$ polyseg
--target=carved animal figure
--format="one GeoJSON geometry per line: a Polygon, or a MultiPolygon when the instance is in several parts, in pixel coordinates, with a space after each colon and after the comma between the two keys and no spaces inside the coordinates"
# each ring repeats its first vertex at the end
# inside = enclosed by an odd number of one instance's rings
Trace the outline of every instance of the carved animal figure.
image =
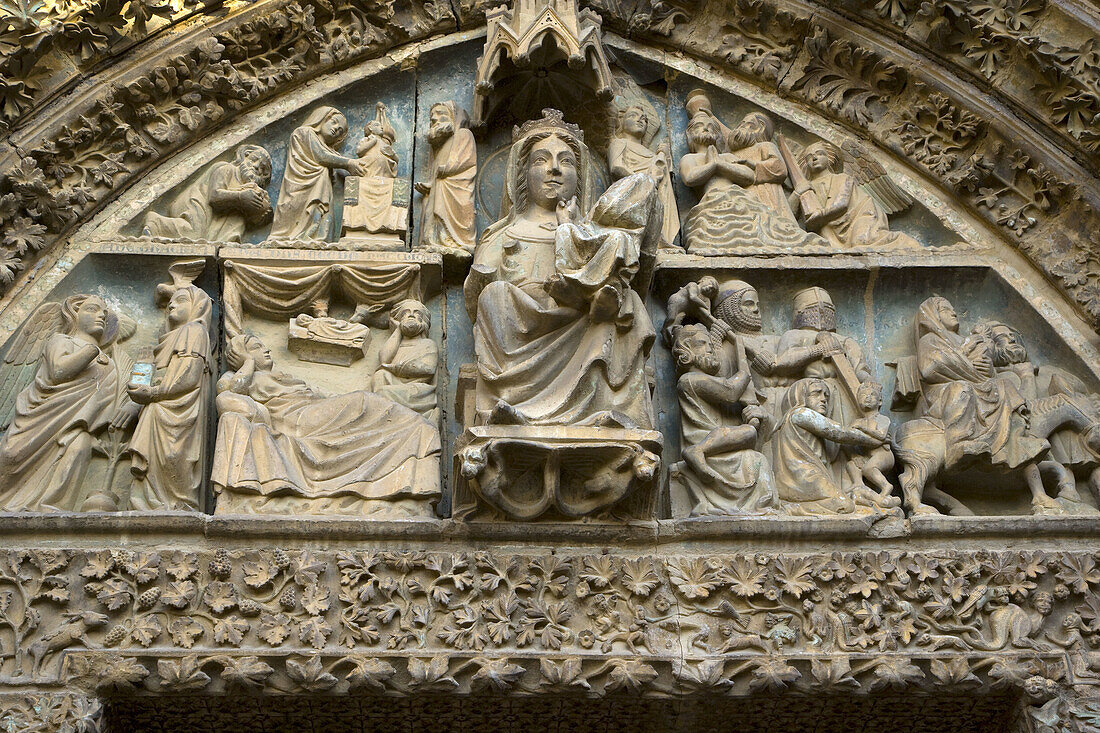
{"type": "MultiPolygon", "coordinates": [[[[945,469],[946,442],[943,422],[932,418],[921,417],[905,422],[898,428],[894,442],[894,449],[903,467],[901,482],[906,504],[910,510],[925,511],[932,510],[924,503],[930,501],[946,509],[951,515],[970,516],[974,513],[963,503],[934,485],[945,469]]],[[[1033,437],[1045,439],[1058,430],[1068,428],[1088,436],[1094,448],[1100,448],[1100,434],[1095,430],[1097,422],[1072,401],[1061,394],[1029,401],[1030,414],[1028,433],[1033,437]]],[[[1045,493],[1037,465],[1035,471],[1027,471],[1027,482],[1033,493],[1045,493]]]]}
{"type": "Polygon", "coordinates": [[[86,634],[88,630],[105,625],[108,621],[108,617],[100,613],[88,611],[78,614],[65,613],[66,622],[39,640],[31,644],[29,650],[32,660],[31,674],[34,678],[39,675],[43,659],[47,656],[78,643],[90,646],[86,634]]]}
{"type": "MultiPolygon", "coordinates": [[[[1052,645],[1034,638],[1041,632],[1045,617],[1052,611],[1052,599],[1049,594],[1042,592],[1036,594],[1032,601],[1035,611],[1029,612],[1018,605],[1007,601],[1007,592],[1002,588],[997,588],[993,593],[985,594],[975,602],[979,608],[991,603],[1004,604],[990,611],[988,615],[987,627],[990,633],[988,637],[983,634],[964,632],[962,636],[973,648],[984,651],[997,651],[1010,647],[1018,649],[1032,649],[1040,651],[1050,650],[1052,645]]],[[[967,611],[965,607],[960,610],[960,615],[967,611]]]]}

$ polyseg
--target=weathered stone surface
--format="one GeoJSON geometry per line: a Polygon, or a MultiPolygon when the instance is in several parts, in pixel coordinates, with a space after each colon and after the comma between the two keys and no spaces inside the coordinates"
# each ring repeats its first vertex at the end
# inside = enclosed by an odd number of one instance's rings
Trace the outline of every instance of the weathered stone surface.
{"type": "Polygon", "coordinates": [[[55,5],[0,8],[0,189],[0,417],[0,534],[0,729],[65,731],[238,727],[352,730],[440,725],[498,729],[535,714],[563,729],[710,730],[737,720],[755,729],[1091,731],[1100,719],[1097,536],[1100,494],[1100,355],[1096,347],[1098,207],[1091,19],[1057,2],[998,5],[847,3],[519,0],[511,8],[271,0],[252,6],[55,5]]]}

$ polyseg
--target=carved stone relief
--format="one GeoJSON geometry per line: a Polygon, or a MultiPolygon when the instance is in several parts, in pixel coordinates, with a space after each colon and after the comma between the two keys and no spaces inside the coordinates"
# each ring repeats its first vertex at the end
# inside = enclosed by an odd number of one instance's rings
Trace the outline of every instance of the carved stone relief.
{"type": "Polygon", "coordinates": [[[7,511],[55,512],[141,510],[198,510],[201,506],[206,467],[205,431],[212,356],[210,337],[213,308],[210,295],[192,283],[205,266],[203,259],[176,262],[168,269],[173,281],[156,286],[157,299],[166,310],[164,327],[156,345],[148,348],[149,362],[136,361],[128,345],[140,325],[132,318],[111,308],[101,296],[84,293],[39,305],[16,335],[3,361],[3,420],[6,430],[0,440],[0,471],[5,489],[0,504],[7,511]]]}
{"type": "Polygon", "coordinates": [[[863,722],[898,720],[863,703],[945,699],[929,730],[962,707],[991,725],[1079,733],[1098,725],[1096,532],[1100,500],[1100,387],[1095,342],[1079,316],[1100,313],[1097,224],[1087,37],[1072,36],[1056,3],[999,9],[860,2],[839,8],[781,0],[694,2],[527,0],[487,11],[482,2],[361,5],[276,0],[261,8],[192,9],[205,38],[196,43],[174,9],[99,9],[99,16],[129,18],[132,49],[102,43],[87,7],[0,8],[0,117],[18,120],[0,142],[0,284],[17,283],[1,301],[0,457],[0,728],[92,731],[104,720],[148,726],[185,695],[201,709],[217,694],[308,696],[320,711],[334,695],[371,691],[386,700],[475,693],[497,702],[575,693],[651,710],[669,729],[692,728],[663,698],[704,698],[696,729],[720,726],[719,694],[796,726],[790,692],[814,711],[859,706],[863,722]],[[69,74],[32,49],[76,51],[82,32],[88,86],[68,95],[69,74]],[[439,58],[471,59],[486,24],[483,54],[458,84],[439,58]],[[1019,89],[1042,77],[1041,103],[1024,109],[1019,89]],[[141,40],[163,31],[163,49],[141,40]]]}

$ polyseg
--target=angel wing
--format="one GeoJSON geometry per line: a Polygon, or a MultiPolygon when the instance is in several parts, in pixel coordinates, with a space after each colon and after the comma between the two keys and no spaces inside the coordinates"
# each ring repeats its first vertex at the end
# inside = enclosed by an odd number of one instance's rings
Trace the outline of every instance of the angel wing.
{"type": "Polygon", "coordinates": [[[7,428],[14,414],[16,399],[20,392],[33,381],[44,345],[50,337],[62,329],[62,310],[60,304],[52,302],[45,302],[38,307],[16,332],[0,366],[0,431],[7,428]]]}
{"type": "Polygon", "coordinates": [[[169,267],[169,273],[172,279],[173,284],[177,287],[183,287],[193,284],[194,280],[201,274],[205,266],[205,260],[200,258],[175,261],[169,267]]]}
{"type": "Polygon", "coordinates": [[[167,302],[178,289],[193,284],[195,280],[202,272],[205,266],[205,260],[201,258],[176,260],[168,267],[171,283],[162,283],[157,286],[156,295],[158,303],[167,302]]]}
{"type": "Polygon", "coordinates": [[[884,167],[867,152],[864,148],[854,141],[849,140],[840,145],[844,156],[845,172],[854,177],[862,187],[879,205],[888,216],[906,210],[913,202],[913,198],[905,191],[892,181],[884,167]]]}

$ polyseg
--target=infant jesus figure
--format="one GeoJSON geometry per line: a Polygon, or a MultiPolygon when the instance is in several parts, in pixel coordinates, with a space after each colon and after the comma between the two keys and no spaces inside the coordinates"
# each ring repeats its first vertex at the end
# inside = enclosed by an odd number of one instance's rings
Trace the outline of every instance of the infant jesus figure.
{"type": "Polygon", "coordinates": [[[900,499],[892,494],[893,486],[886,475],[894,469],[895,462],[890,439],[891,423],[889,417],[880,412],[882,401],[882,385],[869,380],[859,386],[856,396],[858,406],[863,415],[849,426],[884,442],[873,448],[846,447],[850,457],[846,465],[847,478],[852,487],[852,497],[858,505],[890,509],[900,506],[900,499]]]}

